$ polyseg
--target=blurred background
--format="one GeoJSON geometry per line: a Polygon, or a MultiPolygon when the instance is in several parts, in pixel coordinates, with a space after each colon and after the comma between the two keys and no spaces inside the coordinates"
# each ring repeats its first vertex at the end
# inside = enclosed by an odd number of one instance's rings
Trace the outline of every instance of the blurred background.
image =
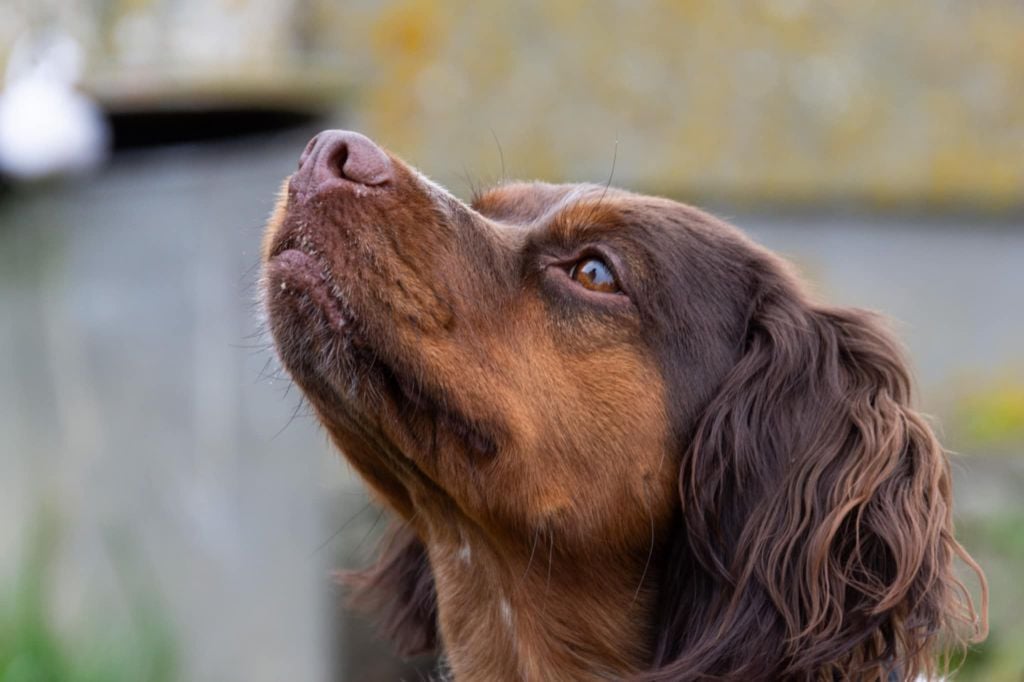
{"type": "Polygon", "coordinates": [[[384,520],[271,362],[254,303],[260,233],[282,178],[292,171],[307,139],[321,127],[347,127],[366,133],[463,197],[504,177],[606,182],[625,186],[706,206],[794,260],[827,299],[880,310],[894,318],[917,366],[921,406],[934,417],[955,462],[958,534],[987,572],[992,588],[992,636],[971,652],[957,680],[1024,680],[1024,51],[1024,4],[1016,0],[812,1],[808,0],[455,3],[420,0],[1,0],[0,19],[0,680],[209,681],[422,679],[429,662],[397,663],[343,607],[331,571],[367,562],[384,520]]]}

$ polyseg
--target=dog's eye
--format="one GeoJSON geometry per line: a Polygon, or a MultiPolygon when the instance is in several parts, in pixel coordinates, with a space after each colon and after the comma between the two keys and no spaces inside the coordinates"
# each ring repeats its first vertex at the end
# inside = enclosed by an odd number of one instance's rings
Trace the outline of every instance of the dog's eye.
{"type": "Polygon", "coordinates": [[[600,259],[593,257],[587,257],[574,264],[569,273],[571,278],[585,288],[602,293],[616,293],[620,291],[618,282],[608,265],[600,259]]]}

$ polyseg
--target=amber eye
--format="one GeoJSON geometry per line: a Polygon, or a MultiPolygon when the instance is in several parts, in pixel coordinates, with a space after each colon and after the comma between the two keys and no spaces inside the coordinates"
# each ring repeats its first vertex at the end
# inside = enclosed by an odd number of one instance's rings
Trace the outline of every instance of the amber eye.
{"type": "Polygon", "coordinates": [[[589,257],[581,260],[573,265],[569,273],[571,278],[584,287],[593,291],[605,293],[616,293],[620,291],[619,285],[613,273],[606,263],[597,258],[589,257]]]}

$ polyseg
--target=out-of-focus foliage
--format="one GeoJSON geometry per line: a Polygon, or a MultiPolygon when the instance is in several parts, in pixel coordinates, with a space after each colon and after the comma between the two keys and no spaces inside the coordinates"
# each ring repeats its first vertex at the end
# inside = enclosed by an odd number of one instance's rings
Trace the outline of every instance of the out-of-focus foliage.
{"type": "Polygon", "coordinates": [[[358,126],[412,160],[456,159],[473,173],[498,175],[495,149],[488,144],[493,129],[516,176],[604,180],[619,140],[618,181],[656,191],[716,194],[742,200],[815,202],[853,198],[879,203],[964,203],[997,208],[1021,203],[1024,182],[1024,5],[1016,0],[943,0],[865,1],[756,0],[749,2],[650,0],[587,3],[580,0],[528,0],[520,3],[350,0],[341,4],[332,0],[98,0],[66,6],[17,0],[0,10],[0,48],[31,21],[60,20],[92,47],[94,72],[135,74],[120,85],[148,87],[162,74],[166,88],[218,78],[229,90],[253,75],[285,81],[326,68],[359,88],[358,126]]]}
{"type": "Polygon", "coordinates": [[[177,669],[175,645],[164,620],[154,605],[143,594],[129,593],[132,621],[131,626],[111,629],[98,623],[88,624],[85,637],[66,632],[55,625],[52,611],[53,579],[57,538],[52,518],[48,517],[36,532],[13,590],[4,590],[0,608],[0,679],[4,682],[174,682],[177,669]]]}
{"type": "Polygon", "coordinates": [[[1024,674],[1024,621],[1020,616],[1024,607],[1024,596],[1020,589],[1020,576],[1024,574],[1024,511],[1020,508],[1014,511],[1005,511],[999,515],[962,519],[957,525],[957,535],[985,570],[989,582],[990,596],[990,636],[981,644],[973,646],[961,669],[954,679],[966,682],[1019,682],[1024,674]]]}
{"type": "Polygon", "coordinates": [[[1011,451],[1017,454],[1020,443],[1024,443],[1024,384],[1006,380],[1000,382],[983,384],[964,391],[954,421],[961,433],[961,439],[978,447],[1011,451]]]}

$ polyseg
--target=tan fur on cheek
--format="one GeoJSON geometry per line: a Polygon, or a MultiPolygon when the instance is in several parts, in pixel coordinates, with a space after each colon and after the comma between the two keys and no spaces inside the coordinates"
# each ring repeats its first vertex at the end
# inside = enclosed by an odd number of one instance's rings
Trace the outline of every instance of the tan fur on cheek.
{"type": "Polygon", "coordinates": [[[269,259],[272,246],[275,237],[279,231],[285,219],[287,213],[289,177],[284,180],[279,190],[276,204],[269,218],[262,238],[261,247],[261,261],[265,263],[269,259]]]}
{"type": "Polygon", "coordinates": [[[640,543],[649,543],[652,519],[660,525],[673,509],[676,472],[675,459],[667,456],[670,440],[664,383],[653,361],[635,346],[620,340],[616,329],[599,349],[572,349],[547,333],[549,312],[541,304],[529,305],[516,315],[517,343],[513,348],[507,341],[482,344],[494,364],[503,368],[501,382],[492,382],[490,394],[481,394],[471,404],[477,409],[485,405],[498,405],[512,439],[512,449],[487,472],[484,488],[504,491],[504,495],[485,497],[488,507],[521,528],[561,527],[576,541],[621,549],[640,543]],[[535,400],[522,400],[521,396],[536,396],[535,400]]]}

